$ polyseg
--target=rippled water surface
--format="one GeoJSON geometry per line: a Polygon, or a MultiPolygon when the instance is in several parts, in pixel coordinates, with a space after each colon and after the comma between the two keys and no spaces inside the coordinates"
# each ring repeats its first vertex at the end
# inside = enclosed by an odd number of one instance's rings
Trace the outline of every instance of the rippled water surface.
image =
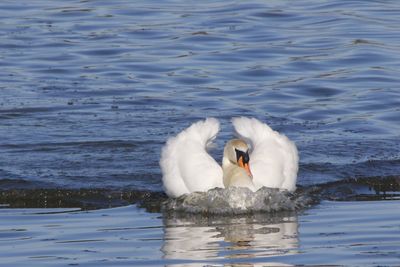
{"type": "Polygon", "coordinates": [[[27,2],[3,1],[1,5],[0,78],[1,99],[0,104],[0,147],[1,177],[69,187],[102,187],[106,186],[160,189],[159,150],[165,139],[202,117],[213,116],[219,118],[223,124],[216,156],[220,157],[223,144],[231,135],[229,120],[232,116],[245,115],[259,118],[296,141],[301,155],[301,168],[299,178],[301,184],[317,183],[357,176],[399,174],[400,96],[398,86],[400,82],[400,4],[396,1],[242,1],[201,2],[169,1],[162,3],[146,1],[33,1],[27,2]]]}
{"type": "Polygon", "coordinates": [[[400,244],[399,231],[400,214],[392,211],[400,208],[400,201],[382,201],[378,202],[324,202],[303,214],[290,213],[262,214],[244,217],[204,217],[200,215],[188,215],[148,213],[131,206],[104,210],[85,212],[55,209],[6,209],[0,210],[0,232],[1,264],[5,266],[69,266],[73,265],[84,266],[211,266],[286,266],[296,264],[300,265],[369,266],[398,266],[400,255],[398,248],[400,244]],[[371,208],[375,211],[374,216],[370,216],[371,208]]]}
{"type": "MultiPolygon", "coordinates": [[[[0,1],[0,204],[12,207],[68,207],[101,208],[136,203],[144,205],[148,211],[160,211],[160,204],[164,199],[158,162],[161,148],[165,140],[197,120],[210,116],[217,117],[223,125],[213,155],[220,161],[224,142],[232,136],[231,117],[244,115],[258,118],[289,137],[297,144],[300,154],[299,188],[307,191],[313,185],[322,185],[323,191],[313,191],[313,199],[362,199],[366,191],[380,192],[379,199],[397,199],[400,183],[400,2],[394,0],[370,1],[168,1],[7,1],[0,1]]],[[[330,256],[340,260],[319,261],[321,255],[329,251],[329,240],[348,240],[354,237],[341,234],[358,230],[344,218],[332,227],[345,223],[348,230],[336,230],[316,238],[309,230],[324,226],[328,214],[318,213],[321,219],[298,219],[297,215],[284,217],[299,226],[288,226],[288,232],[277,232],[286,237],[300,234],[300,239],[270,253],[297,254],[283,263],[314,264],[310,259],[305,260],[297,251],[313,251],[316,264],[342,264],[358,254],[357,264],[364,264],[360,257],[381,259],[374,262],[395,265],[391,259],[400,259],[391,246],[400,244],[389,237],[398,229],[393,218],[385,219],[399,203],[382,201],[363,207],[376,213],[378,219],[365,226],[364,238],[384,237],[387,248],[368,241],[336,243],[340,249],[330,256]],[[377,207],[388,213],[384,216],[378,215],[377,207]],[[380,226],[371,232],[370,226],[374,223],[380,226]],[[373,244],[368,249],[358,244],[373,244]]],[[[16,240],[37,236],[45,240],[57,239],[57,247],[64,249],[87,242],[75,242],[81,233],[79,226],[62,238],[51,232],[42,235],[63,216],[88,220],[92,217],[105,218],[114,214],[114,210],[87,213],[70,212],[54,215],[18,215],[20,211],[4,209],[2,219],[10,212],[12,216],[1,224],[0,234],[16,240]],[[9,234],[10,223],[25,218],[35,234],[25,236],[24,225],[9,234]],[[39,227],[35,224],[36,220],[43,220],[39,227]]],[[[140,211],[131,216],[143,216],[144,225],[156,223],[155,233],[141,232],[145,237],[135,239],[130,248],[146,247],[145,256],[159,259],[169,251],[167,240],[176,240],[172,237],[160,238],[160,232],[184,229],[171,227],[165,217],[163,227],[157,215],[140,211]],[[152,255],[159,244],[163,249],[152,255]]],[[[344,215],[362,224],[363,214],[345,212],[346,208],[357,210],[351,202],[328,203],[326,211],[344,215]]],[[[231,239],[214,227],[204,235],[221,236],[214,244],[225,246],[231,239]]],[[[255,219],[261,225],[253,228],[252,236],[269,231],[263,220],[255,219]]],[[[130,218],[115,227],[136,227],[137,222],[130,218]]],[[[108,238],[92,236],[90,230],[82,239],[103,241],[108,238]]],[[[112,251],[109,258],[126,257],[125,253],[112,251]]],[[[16,242],[29,252],[33,249],[29,243],[16,242]]],[[[60,254],[43,252],[38,257],[52,257],[60,254]]],[[[92,228],[108,234],[105,226],[99,225],[92,228]]],[[[83,245],[82,249],[91,254],[93,248],[83,245]]],[[[10,255],[19,258],[19,251],[12,251],[10,255]]],[[[248,246],[245,238],[237,246],[248,246]]],[[[227,228],[230,222],[220,222],[227,228]]]]}

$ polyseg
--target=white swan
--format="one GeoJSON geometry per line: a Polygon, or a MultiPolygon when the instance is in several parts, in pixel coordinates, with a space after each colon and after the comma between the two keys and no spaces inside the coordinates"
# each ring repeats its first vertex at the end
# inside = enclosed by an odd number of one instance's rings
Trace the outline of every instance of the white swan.
{"type": "Polygon", "coordinates": [[[230,186],[247,187],[254,191],[264,186],[274,188],[285,189],[291,191],[295,190],[298,167],[298,154],[296,146],[285,136],[273,130],[267,125],[254,118],[239,117],[231,119],[236,132],[240,139],[233,139],[225,145],[222,167],[207,153],[207,149],[214,139],[219,131],[219,122],[214,118],[209,118],[205,120],[196,122],[176,136],[169,139],[162,150],[160,164],[163,176],[162,177],[165,192],[171,197],[176,197],[197,191],[204,192],[216,187],[222,188],[230,186]]]}

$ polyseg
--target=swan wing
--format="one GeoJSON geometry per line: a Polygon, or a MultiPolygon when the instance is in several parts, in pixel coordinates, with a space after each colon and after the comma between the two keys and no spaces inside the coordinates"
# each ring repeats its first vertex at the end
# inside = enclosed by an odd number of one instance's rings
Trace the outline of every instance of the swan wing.
{"type": "Polygon", "coordinates": [[[209,118],[197,122],[181,132],[176,136],[169,139],[163,148],[161,154],[160,165],[162,172],[162,178],[164,189],[168,196],[175,197],[197,191],[205,191],[217,187],[223,187],[223,176],[222,169],[219,165],[207,152],[207,148],[215,138],[219,131],[219,123],[217,119],[213,118],[209,118]]]}
{"type": "Polygon", "coordinates": [[[296,183],[298,168],[298,163],[299,159],[297,149],[294,143],[288,139],[285,135],[273,130],[266,124],[254,118],[239,117],[231,119],[237,134],[249,143],[252,151],[250,155],[250,166],[253,176],[253,182],[257,190],[263,186],[284,189],[291,191],[296,190],[296,183]]]}

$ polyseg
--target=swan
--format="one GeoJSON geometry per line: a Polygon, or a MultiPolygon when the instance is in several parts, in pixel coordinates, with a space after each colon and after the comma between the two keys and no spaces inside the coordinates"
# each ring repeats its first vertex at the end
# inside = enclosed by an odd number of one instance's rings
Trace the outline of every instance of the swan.
{"type": "Polygon", "coordinates": [[[218,134],[220,127],[219,121],[214,118],[209,118],[194,123],[174,137],[169,138],[162,149],[160,163],[164,190],[168,196],[174,198],[197,191],[204,192],[216,187],[223,188],[231,186],[246,187],[253,191],[255,191],[264,186],[292,191],[296,190],[296,183],[298,168],[298,152],[295,144],[284,135],[273,130],[266,124],[254,118],[236,117],[231,120],[238,138],[226,142],[222,163],[222,167],[206,152],[218,134]]]}

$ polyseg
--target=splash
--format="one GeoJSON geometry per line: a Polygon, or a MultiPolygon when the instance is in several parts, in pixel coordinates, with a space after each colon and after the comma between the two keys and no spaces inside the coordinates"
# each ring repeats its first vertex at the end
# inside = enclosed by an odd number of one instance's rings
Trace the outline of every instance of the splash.
{"type": "Polygon", "coordinates": [[[277,189],[264,187],[255,192],[253,192],[247,188],[231,187],[226,189],[218,188],[212,189],[207,192],[196,192],[179,197],[175,199],[168,199],[164,204],[164,209],[168,211],[179,211],[193,213],[222,214],[239,214],[261,212],[294,211],[306,207],[312,200],[303,195],[295,194],[277,189]]]}

